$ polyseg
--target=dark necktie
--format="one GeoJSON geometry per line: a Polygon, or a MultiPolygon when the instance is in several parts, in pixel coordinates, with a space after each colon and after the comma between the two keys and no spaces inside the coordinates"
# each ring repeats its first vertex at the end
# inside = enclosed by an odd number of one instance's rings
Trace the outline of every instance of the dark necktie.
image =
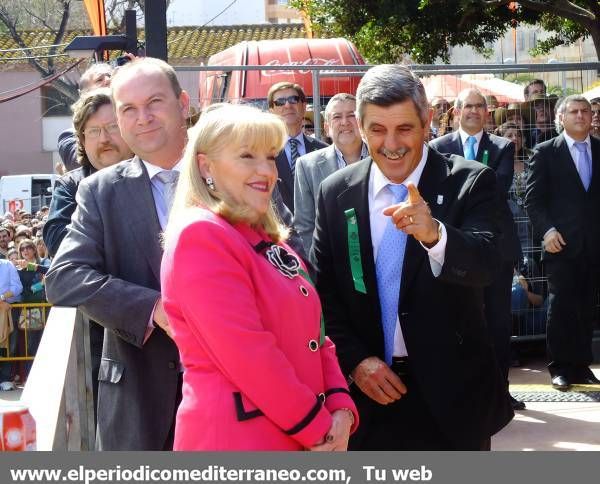
{"type": "Polygon", "coordinates": [[[296,161],[299,156],[298,147],[299,142],[298,140],[294,138],[290,138],[289,140],[291,157],[290,164],[290,170],[293,178],[295,170],[295,165],[296,161]]]}

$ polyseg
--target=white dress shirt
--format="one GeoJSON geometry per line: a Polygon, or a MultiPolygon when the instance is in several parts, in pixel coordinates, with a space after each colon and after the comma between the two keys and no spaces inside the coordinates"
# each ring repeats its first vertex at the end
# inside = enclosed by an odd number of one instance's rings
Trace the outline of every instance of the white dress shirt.
{"type": "Polygon", "coordinates": [[[460,126],[458,131],[460,136],[463,149],[463,154],[464,158],[467,158],[467,148],[466,141],[469,136],[473,136],[476,141],[473,147],[473,152],[476,158],[477,155],[482,136],[483,136],[483,130],[482,130],[474,135],[470,135],[463,130],[460,126]]]}
{"type": "MultiPolygon", "coordinates": [[[[390,217],[382,214],[384,209],[394,204],[394,197],[390,190],[384,188],[389,184],[393,184],[381,171],[374,161],[370,170],[368,190],[369,215],[374,263],[377,259],[378,249],[384,234],[386,226],[390,217]]],[[[421,244],[428,254],[431,269],[434,276],[438,277],[441,273],[445,258],[445,251],[447,239],[445,225],[438,221],[441,227],[442,237],[432,248],[428,248],[421,244]]],[[[417,187],[426,164],[429,149],[424,145],[422,158],[417,166],[401,184],[405,185],[409,182],[413,182],[417,187]]],[[[398,357],[407,356],[407,351],[398,318],[397,320],[393,356],[398,357]]]]}

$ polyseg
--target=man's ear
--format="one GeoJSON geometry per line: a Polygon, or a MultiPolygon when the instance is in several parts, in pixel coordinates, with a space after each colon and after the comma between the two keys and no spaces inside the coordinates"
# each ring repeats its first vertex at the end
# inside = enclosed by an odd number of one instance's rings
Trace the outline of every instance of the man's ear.
{"type": "Polygon", "coordinates": [[[179,98],[180,108],[184,119],[187,119],[190,113],[189,114],[190,104],[190,97],[188,93],[184,90],[181,91],[179,98]]]}

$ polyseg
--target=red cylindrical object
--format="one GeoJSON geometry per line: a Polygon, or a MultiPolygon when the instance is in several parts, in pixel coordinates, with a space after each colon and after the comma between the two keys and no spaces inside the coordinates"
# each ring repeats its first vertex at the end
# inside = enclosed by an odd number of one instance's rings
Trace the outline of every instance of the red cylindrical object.
{"type": "Polygon", "coordinates": [[[26,406],[19,404],[20,405],[10,406],[4,408],[0,408],[0,434],[1,438],[0,451],[36,451],[36,428],[34,420],[26,406]]]}

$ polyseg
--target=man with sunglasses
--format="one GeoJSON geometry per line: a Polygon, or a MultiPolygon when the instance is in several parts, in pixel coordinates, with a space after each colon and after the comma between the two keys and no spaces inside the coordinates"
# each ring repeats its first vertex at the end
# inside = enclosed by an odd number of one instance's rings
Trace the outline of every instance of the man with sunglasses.
{"type": "Polygon", "coordinates": [[[326,144],[302,133],[302,126],[306,110],[306,97],[301,85],[288,82],[279,82],[270,87],[267,97],[269,111],[282,118],[286,125],[288,136],[287,142],[283,150],[277,155],[276,160],[279,176],[278,187],[285,204],[293,213],[294,207],[294,182],[295,164],[298,157],[325,147],[326,144]]]}

